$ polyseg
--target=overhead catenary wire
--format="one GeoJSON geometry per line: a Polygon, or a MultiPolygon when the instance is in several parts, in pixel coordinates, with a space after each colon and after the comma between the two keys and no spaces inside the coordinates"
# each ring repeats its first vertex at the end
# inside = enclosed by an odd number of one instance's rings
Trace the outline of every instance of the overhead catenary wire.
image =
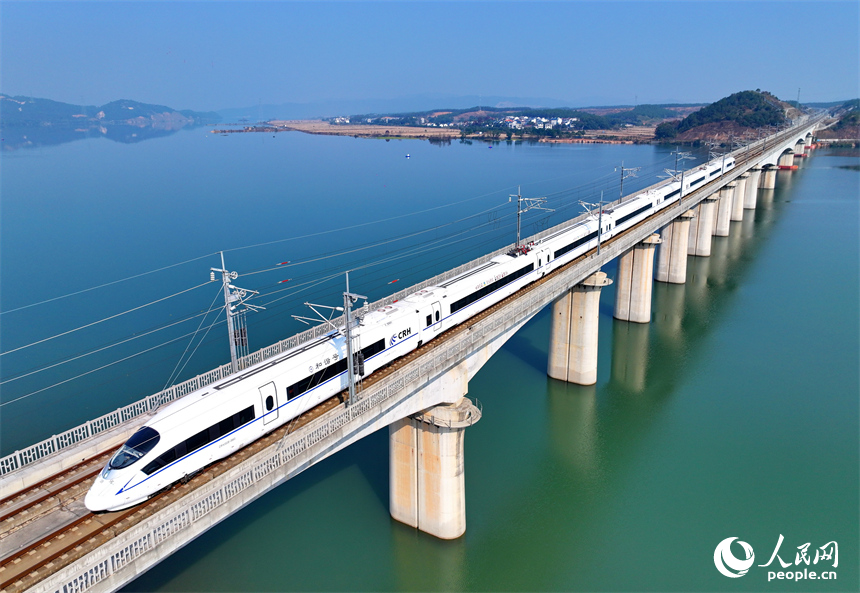
{"type": "MultiPolygon", "coordinates": [[[[511,185],[497,190],[457,201],[421,210],[366,222],[347,226],[336,229],[332,229],[293,237],[289,237],[255,244],[225,249],[224,252],[229,252],[242,250],[265,246],[324,235],[353,229],[421,214],[465,203],[497,194],[504,194],[510,191],[515,186],[511,185]]],[[[591,170],[586,171],[581,171],[561,176],[530,182],[533,184],[543,183],[591,172],[591,170]]]]}
{"type": "Polygon", "coordinates": [[[29,348],[33,346],[47,342],[57,338],[71,334],[76,332],[105,322],[159,303],[209,284],[209,282],[205,282],[189,288],[133,308],[101,319],[55,335],[12,349],[0,353],[0,357],[8,354],[29,348]]]}
{"type": "MultiPolygon", "coordinates": [[[[377,260],[363,264],[355,264],[347,266],[350,271],[357,271],[374,267],[400,259],[413,256],[436,248],[436,246],[424,248],[420,251],[403,254],[393,257],[377,260]]],[[[344,272],[342,269],[325,277],[303,289],[266,302],[264,306],[268,307],[273,303],[277,302],[314,287],[327,281],[336,278],[342,277],[344,272]]],[[[480,236],[494,231],[498,229],[494,229],[470,236],[457,242],[460,242],[472,239],[476,236],[480,236]]],[[[487,241],[487,243],[497,241],[497,237],[493,237],[487,241]]],[[[283,290],[270,292],[269,295],[284,291],[290,289],[281,289],[283,290]]],[[[448,242],[449,245],[454,243],[448,242]]],[[[279,315],[279,313],[272,316],[279,315]]]]}
{"type": "MultiPolygon", "coordinates": [[[[185,367],[184,364],[182,368],[177,374],[177,369],[182,361],[189,348],[191,344],[194,340],[194,336],[199,332],[202,326],[219,296],[220,296],[222,288],[220,286],[218,290],[217,290],[213,299],[202,318],[198,326],[182,354],[178,360],[174,368],[162,389],[166,389],[167,387],[174,378],[174,375],[179,375],[185,367]]],[[[216,314],[216,320],[220,314],[220,310],[217,316],[216,314]]],[[[223,309],[223,306],[219,308],[223,309]]],[[[197,348],[195,348],[196,353],[197,348]]],[[[211,330],[211,324],[210,327],[211,330]]],[[[208,329],[207,332],[208,335],[208,329]]],[[[187,360],[186,363],[187,366],[187,360]]]]}
{"type": "Polygon", "coordinates": [[[206,315],[212,311],[207,311],[164,325],[146,331],[120,340],[104,346],[50,364],[0,381],[0,385],[10,383],[63,365],[86,357],[121,345],[186,322],[197,317],[206,315]]]}
{"type": "MultiPolygon", "coordinates": [[[[501,235],[500,225],[513,215],[508,213],[483,223],[471,227],[467,229],[454,232],[427,242],[423,242],[417,245],[410,245],[399,248],[380,257],[357,266],[349,266],[351,270],[366,270],[425,253],[433,249],[440,244],[451,245],[474,240],[479,237],[498,231],[501,235]],[[497,227],[475,234],[474,231],[488,225],[497,227]],[[470,236],[452,241],[456,237],[467,233],[472,233],[470,236]]],[[[291,265],[297,265],[308,264],[324,260],[347,256],[378,247],[420,236],[430,232],[437,232],[441,229],[450,227],[476,218],[498,210],[507,203],[504,203],[485,209],[480,212],[449,222],[374,243],[302,261],[290,262],[291,265]]],[[[295,237],[236,248],[224,251],[233,251],[304,238],[321,235],[332,232],[365,226],[376,223],[388,221],[444,208],[496,194],[496,191],[479,196],[415,212],[358,224],[329,231],[322,231],[305,235],[301,237],[295,237]]],[[[195,332],[178,337],[131,355],[47,387],[1,404],[5,405],[25,398],[62,384],[140,355],[189,336],[198,334],[211,310],[211,304],[195,332]]],[[[92,326],[143,308],[195,289],[207,284],[207,282],[132,309],[62,333],[1,353],[0,356],[30,347],[92,326]]],[[[274,303],[314,289],[336,277],[342,275],[342,270],[322,278],[317,276],[315,280],[303,283],[291,285],[283,290],[290,293],[271,300],[265,304],[274,303]]],[[[603,182],[616,178],[612,172],[598,178],[576,187],[549,194],[555,200],[560,201],[567,197],[595,190],[603,182]]],[[[201,259],[212,255],[203,256],[130,277],[60,297],[43,301],[48,302],[110,285],[201,259]]],[[[192,357],[186,360],[177,374],[176,369],[194,341],[193,336],[174,369],[168,382],[183,372],[192,357]]],[[[195,348],[191,356],[196,352],[220,316],[220,311],[195,348]]],[[[282,269],[286,266],[278,266],[244,273],[245,276],[269,271],[282,269]]],[[[562,206],[561,210],[578,207],[578,203],[572,203],[562,206]]],[[[494,236],[488,239],[487,243],[497,241],[498,237],[494,236]]],[[[274,295],[282,290],[265,293],[267,296],[274,295]]],[[[16,309],[15,310],[41,304],[41,302],[16,309]]],[[[532,222],[538,228],[539,221],[532,222]]],[[[658,166],[653,164],[649,169],[658,166]]],[[[87,354],[75,358],[80,358],[87,354]]]]}
{"type": "Polygon", "coordinates": [[[466,217],[417,231],[397,236],[377,242],[338,252],[302,260],[291,261],[287,264],[279,265],[254,271],[240,273],[244,277],[270,271],[281,270],[287,268],[341,256],[411,238],[457,224],[476,217],[481,216],[502,207],[502,203],[466,217]]]}
{"type": "Polygon", "coordinates": [[[117,280],[73,292],[63,295],[42,300],[37,302],[0,312],[1,315],[14,312],[70,297],[124,282],[169,269],[206,258],[218,254],[215,252],[200,256],[180,262],[172,264],[117,280]]]}
{"type": "MultiPolygon", "coordinates": [[[[451,242],[452,238],[468,233],[472,233],[480,227],[496,223],[500,220],[514,216],[511,214],[506,214],[493,221],[453,233],[418,245],[406,246],[397,250],[404,252],[396,255],[391,253],[382,258],[373,260],[368,263],[360,264],[353,262],[338,266],[329,270],[336,269],[336,271],[324,279],[329,279],[343,275],[345,269],[358,270],[387,263],[420,254],[436,248],[440,244],[451,245],[477,237],[498,229],[492,229],[483,233],[473,234],[463,239],[451,242]]],[[[266,296],[287,291],[303,284],[298,284],[288,287],[262,294],[266,296]]],[[[275,301],[269,301],[263,305],[267,307],[269,303],[275,301]]],[[[314,273],[319,274],[320,270],[314,273]]]]}
{"type": "MultiPolygon", "coordinates": [[[[376,266],[405,258],[414,256],[432,249],[429,245],[433,243],[443,243],[450,245],[472,239],[476,236],[479,236],[491,231],[472,236],[453,242],[450,241],[451,238],[466,232],[470,232],[487,224],[491,224],[495,225],[506,218],[512,218],[513,214],[504,214],[497,219],[471,228],[464,231],[459,231],[428,243],[423,244],[419,246],[411,246],[403,248],[409,251],[394,257],[387,257],[370,262],[362,265],[351,264],[345,265],[351,270],[355,271],[376,266]]],[[[555,198],[560,198],[578,193],[577,190],[585,190],[596,191],[600,186],[600,181],[605,180],[611,180],[615,183],[610,184],[610,187],[619,185],[613,170],[600,178],[591,181],[576,188],[564,190],[549,195],[555,198]]],[[[293,289],[304,285],[300,284],[294,285],[275,291],[264,293],[266,296],[273,295],[279,292],[291,291],[289,294],[266,302],[266,306],[290,297],[295,293],[303,292],[320,284],[328,280],[342,275],[342,271],[335,273],[311,283],[310,287],[304,288],[300,291],[293,292],[293,289]]],[[[559,212],[568,210],[571,208],[580,208],[581,206],[578,201],[563,206],[558,209],[559,212]]],[[[671,160],[671,155],[659,161],[646,169],[660,169],[663,161],[671,160]]],[[[486,242],[491,242],[496,239],[493,238],[486,242]]],[[[467,217],[460,220],[466,220],[472,217],[467,217]]],[[[272,269],[282,268],[282,265],[272,269]]],[[[481,214],[486,214],[486,210],[481,214]]],[[[290,262],[293,263],[302,263],[300,262],[290,262]]],[[[551,217],[544,217],[548,219],[551,217]]]]}
{"type": "MultiPolygon", "coordinates": [[[[222,251],[228,252],[243,250],[285,242],[309,238],[353,229],[425,213],[465,203],[493,195],[509,191],[514,186],[509,186],[495,191],[489,192],[476,196],[430,208],[399,215],[313,233],[227,249],[222,251]]],[[[118,284],[217,255],[218,251],[199,256],[105,283],[17,307],[0,312],[0,315],[16,312],[118,284]]],[[[529,182],[533,184],[537,184],[580,175],[591,172],[590,170],[529,182]]]]}
{"type": "MultiPolygon", "coordinates": [[[[187,337],[194,332],[189,333],[169,340],[157,345],[119,359],[64,380],[58,382],[15,398],[5,402],[0,403],[0,407],[4,407],[11,404],[22,400],[77,379],[136,357],[187,337]]],[[[219,322],[224,324],[227,320],[219,322]]]]}
{"type": "MultiPolygon", "coordinates": [[[[203,336],[197,344],[194,349],[178,372],[176,372],[176,379],[178,379],[198,349],[202,344],[217,321],[222,311],[226,311],[225,307],[221,307],[212,322],[207,329],[203,336]]],[[[162,390],[166,389],[170,383],[174,378],[172,373],[171,377],[167,382],[162,390]]],[[[190,342],[189,340],[189,345],[194,340],[193,336],[190,342]]],[[[199,327],[195,334],[199,331],[199,327]]],[[[182,359],[180,356],[180,362],[182,359]]],[[[187,353],[187,346],[186,351],[187,353]]]]}

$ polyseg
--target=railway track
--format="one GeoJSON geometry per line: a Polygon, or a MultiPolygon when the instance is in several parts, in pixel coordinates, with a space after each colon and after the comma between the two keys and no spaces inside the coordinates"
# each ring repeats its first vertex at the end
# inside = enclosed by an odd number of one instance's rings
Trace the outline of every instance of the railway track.
{"type": "MultiPolygon", "coordinates": [[[[296,430],[342,403],[341,396],[334,396],[299,417],[297,421],[274,431],[227,458],[213,463],[184,484],[180,482],[143,503],[122,511],[103,513],[91,513],[84,508],[82,500],[94,477],[107,461],[112,451],[83,462],[77,476],[74,484],[67,484],[65,489],[56,491],[50,496],[78,501],[83,510],[80,515],[66,521],[39,539],[16,550],[0,549],[0,590],[4,593],[18,593],[30,588],[48,575],[73,562],[107,541],[212,480],[282,438],[288,430],[296,430]]],[[[20,502],[20,511],[0,506],[7,515],[0,537],[6,534],[6,522],[23,521],[19,515],[39,504],[20,502]]],[[[14,506],[14,500],[25,498],[27,494],[34,500],[40,497],[32,493],[39,485],[0,503],[4,505],[8,502],[14,506]]],[[[1,547],[6,537],[0,540],[1,547]]],[[[60,479],[59,475],[50,480],[60,479]]]]}
{"type": "MultiPolygon", "coordinates": [[[[212,480],[238,464],[336,407],[344,401],[345,392],[327,400],[290,422],[227,458],[213,463],[185,483],[178,483],[140,505],[122,511],[94,514],[83,507],[83,499],[93,480],[114,451],[98,455],[41,482],[0,502],[0,593],[18,593],[30,588],[48,575],[73,562],[107,541],[212,480]]],[[[371,386],[430,350],[444,346],[446,341],[525,294],[541,285],[551,277],[549,273],[507,298],[456,327],[449,329],[433,340],[392,363],[361,382],[364,387],[371,386]]],[[[760,149],[736,156],[737,164],[746,165],[766,152],[760,149]]],[[[555,271],[560,271],[576,265],[596,250],[592,250],[555,271]]],[[[648,219],[607,241],[607,245],[646,223],[648,219]]]]}

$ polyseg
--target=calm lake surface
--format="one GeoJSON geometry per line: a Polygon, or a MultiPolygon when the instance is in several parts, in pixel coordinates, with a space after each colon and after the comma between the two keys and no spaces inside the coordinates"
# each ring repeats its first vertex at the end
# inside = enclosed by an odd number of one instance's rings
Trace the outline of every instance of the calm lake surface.
{"type": "MultiPolygon", "coordinates": [[[[312,468],[228,519],[126,587],[126,591],[491,590],[646,591],[857,591],[860,517],[858,334],[860,291],[858,153],[821,149],[792,173],[780,173],[777,190],[759,191],[759,208],[732,225],[730,238],[715,237],[711,258],[690,258],[687,285],[655,284],[651,325],[613,321],[614,285],[602,291],[598,384],[586,389],[546,377],[549,309],[538,315],[496,354],[469,385],[469,397],[481,400],[485,414],[466,436],[467,533],[457,541],[444,542],[392,521],[388,513],[388,434],[383,430],[312,468]],[[754,547],[757,565],[768,563],[781,534],[780,558],[793,565],[799,546],[839,542],[837,581],[767,581],[768,568],[755,566],[744,578],[727,579],[714,568],[714,547],[735,536],[754,547]]],[[[545,196],[551,212],[534,210],[524,215],[524,235],[577,214],[579,202],[618,197],[618,165],[644,168],[624,189],[650,185],[662,169],[675,166],[670,147],[431,143],[280,134],[214,135],[199,129],[128,145],[93,139],[46,148],[2,153],[0,238],[0,351],[0,446],[3,455],[164,388],[176,368],[182,380],[229,360],[224,324],[215,325],[196,347],[215,315],[197,316],[219,302],[218,285],[205,282],[224,249],[228,269],[240,272],[235,285],[261,291],[257,301],[268,309],[248,317],[252,351],[301,330],[291,314],[306,315],[305,301],[336,305],[347,268],[353,290],[377,298],[515,240],[515,208],[508,195],[545,196]],[[187,263],[50,302],[37,303],[179,263],[187,263]]]]}

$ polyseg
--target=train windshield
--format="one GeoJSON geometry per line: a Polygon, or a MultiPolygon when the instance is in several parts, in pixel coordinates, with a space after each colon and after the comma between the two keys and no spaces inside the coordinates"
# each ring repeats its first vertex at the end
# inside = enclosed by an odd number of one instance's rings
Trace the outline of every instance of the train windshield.
{"type": "Polygon", "coordinates": [[[144,426],[133,435],[112,458],[109,463],[109,467],[113,469],[121,469],[130,466],[154,448],[160,439],[159,433],[150,427],[144,426]]]}

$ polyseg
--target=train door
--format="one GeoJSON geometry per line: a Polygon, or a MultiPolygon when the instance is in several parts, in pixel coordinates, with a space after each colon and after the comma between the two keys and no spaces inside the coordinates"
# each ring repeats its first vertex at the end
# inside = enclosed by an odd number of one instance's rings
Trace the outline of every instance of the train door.
{"type": "MultiPolygon", "coordinates": [[[[539,251],[537,257],[537,264],[538,270],[549,263],[550,254],[550,250],[547,248],[539,251]]],[[[541,270],[541,276],[545,271],[546,270],[541,270]]]]}
{"type": "Polygon", "coordinates": [[[433,314],[433,324],[434,332],[439,330],[441,326],[441,306],[439,302],[435,302],[432,304],[433,314]]]}
{"type": "Polygon", "coordinates": [[[259,388],[262,405],[262,412],[264,415],[264,425],[278,418],[278,412],[277,391],[274,383],[269,383],[259,388]]]}

